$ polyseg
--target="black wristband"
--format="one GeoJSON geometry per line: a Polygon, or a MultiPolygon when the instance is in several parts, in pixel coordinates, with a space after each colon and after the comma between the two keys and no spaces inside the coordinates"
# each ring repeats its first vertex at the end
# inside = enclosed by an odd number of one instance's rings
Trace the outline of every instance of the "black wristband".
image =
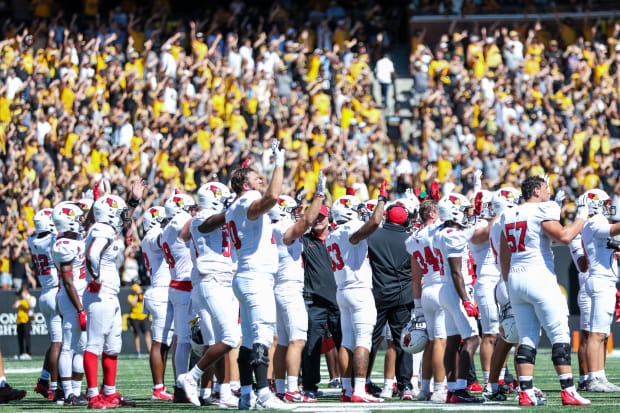
{"type": "Polygon", "coordinates": [[[140,202],[139,198],[138,200],[132,198],[127,201],[127,205],[132,208],[135,208],[139,206],[140,202]]]}
{"type": "Polygon", "coordinates": [[[379,195],[378,197],[378,201],[383,201],[384,203],[387,202],[387,197],[386,197],[379,195]]]}

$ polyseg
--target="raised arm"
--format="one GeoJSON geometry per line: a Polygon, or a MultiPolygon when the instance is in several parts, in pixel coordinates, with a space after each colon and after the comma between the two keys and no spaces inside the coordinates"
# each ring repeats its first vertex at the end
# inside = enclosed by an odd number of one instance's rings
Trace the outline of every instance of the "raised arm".
{"type": "Polygon", "coordinates": [[[297,239],[301,237],[317,218],[323,201],[325,198],[325,177],[322,171],[321,171],[318,178],[317,187],[312,203],[301,219],[288,229],[283,236],[283,241],[286,246],[290,245],[297,239]]]}
{"type": "Polygon", "coordinates": [[[280,194],[283,178],[283,170],[285,159],[285,149],[278,149],[279,145],[277,138],[273,138],[272,143],[272,150],[275,160],[275,168],[269,185],[263,197],[253,202],[250,206],[247,213],[248,219],[253,220],[268,212],[276,203],[280,194]]]}
{"type": "Polygon", "coordinates": [[[380,226],[384,213],[385,202],[387,201],[387,191],[386,187],[387,183],[384,179],[381,185],[380,192],[377,205],[370,219],[357,231],[348,239],[354,245],[367,238],[380,226]]]}

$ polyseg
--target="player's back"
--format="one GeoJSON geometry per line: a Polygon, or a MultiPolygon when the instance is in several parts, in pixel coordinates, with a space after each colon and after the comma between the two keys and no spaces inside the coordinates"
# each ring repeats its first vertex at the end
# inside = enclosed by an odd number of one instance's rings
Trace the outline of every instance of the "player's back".
{"type": "Polygon", "coordinates": [[[56,240],[56,235],[51,232],[42,237],[40,237],[36,234],[28,238],[28,245],[35,265],[37,277],[43,290],[47,290],[58,287],[58,273],[52,255],[52,248],[56,240]]]}
{"type": "MultiPolygon", "coordinates": [[[[477,277],[484,276],[498,276],[499,274],[495,266],[495,258],[490,246],[490,241],[487,241],[480,244],[476,244],[470,241],[469,246],[475,265],[477,277]]],[[[492,223],[485,219],[478,219],[472,230],[475,231],[486,228],[492,223]]]]}
{"type": "Polygon", "coordinates": [[[408,238],[406,242],[407,252],[415,258],[421,270],[424,280],[423,288],[436,284],[440,284],[444,282],[444,277],[441,270],[442,269],[433,249],[432,240],[437,230],[441,225],[441,223],[433,223],[423,228],[419,231],[408,238]]]}
{"type": "Polygon", "coordinates": [[[448,259],[451,258],[461,258],[461,272],[466,286],[471,285],[474,273],[473,268],[473,260],[470,253],[468,241],[471,235],[470,231],[459,228],[442,225],[438,227],[433,237],[432,244],[435,257],[438,261],[440,266],[440,270],[446,278],[446,283],[453,285],[452,272],[448,259]]]}
{"type": "Polygon", "coordinates": [[[360,229],[365,223],[359,220],[352,220],[344,224],[339,225],[336,229],[328,234],[325,241],[331,260],[337,286],[339,290],[346,288],[372,288],[372,270],[368,258],[368,245],[367,240],[363,240],[354,245],[350,241],[350,237],[360,229]]]}
{"type": "Polygon", "coordinates": [[[501,216],[491,224],[491,228],[489,234],[489,239],[490,249],[493,255],[493,263],[497,271],[501,273],[501,267],[499,259],[499,249],[501,238],[502,231],[501,216]]]}
{"type": "MultiPolygon", "coordinates": [[[[52,246],[51,252],[54,264],[56,268],[60,268],[62,264],[72,262],[72,270],[73,284],[80,297],[86,288],[85,251],[85,242],[81,239],[78,240],[62,236],[62,233],[52,246]]],[[[61,279],[58,295],[66,295],[66,290],[61,279]]]]}
{"type": "Polygon", "coordinates": [[[550,238],[546,236],[542,228],[542,223],[546,221],[560,220],[560,206],[552,201],[538,203],[528,202],[506,210],[500,219],[502,232],[504,233],[512,255],[511,260],[511,271],[518,267],[545,267],[554,274],[554,261],[550,238]]]}
{"type": "Polygon", "coordinates": [[[232,273],[233,269],[233,263],[226,225],[215,229],[207,233],[200,232],[199,228],[202,223],[217,213],[216,211],[208,209],[203,209],[194,217],[190,225],[192,257],[194,263],[194,267],[200,275],[232,273]]]}
{"type": "Polygon", "coordinates": [[[617,276],[614,272],[614,268],[618,268],[614,250],[607,247],[607,240],[610,236],[610,231],[611,225],[605,216],[598,214],[588,218],[583,228],[581,234],[582,241],[584,249],[589,265],[589,273],[591,277],[607,278],[611,280],[616,280],[617,276]]]}
{"type": "Polygon", "coordinates": [[[185,211],[181,211],[174,216],[163,229],[161,244],[161,249],[165,259],[168,264],[170,271],[172,280],[177,281],[189,281],[191,278],[191,273],[193,267],[189,249],[186,243],[179,239],[179,234],[188,220],[191,219],[191,215],[185,211]]]}
{"type": "Polygon", "coordinates": [[[236,200],[229,207],[225,214],[230,240],[237,253],[238,261],[237,274],[250,273],[265,273],[276,274],[278,266],[278,252],[273,237],[271,220],[266,213],[253,220],[246,217],[251,204],[263,197],[259,191],[248,191],[236,200]]]}
{"type": "Polygon", "coordinates": [[[154,227],[148,231],[142,241],[141,246],[148,274],[151,279],[151,285],[154,287],[168,287],[170,282],[170,271],[167,263],[161,250],[161,236],[163,232],[160,227],[154,227]]]}
{"type": "MultiPolygon", "coordinates": [[[[117,265],[118,256],[123,253],[119,247],[117,234],[114,228],[107,224],[97,222],[90,227],[85,242],[87,251],[95,238],[102,238],[106,240],[107,244],[99,258],[99,271],[98,278],[100,283],[102,284],[101,291],[116,294],[120,291],[120,278],[117,265]]],[[[90,278],[93,278],[93,274],[89,274],[90,278]]]]}
{"type": "Polygon", "coordinates": [[[281,220],[273,225],[273,234],[278,250],[278,271],[276,277],[276,283],[281,284],[287,282],[296,282],[304,284],[304,273],[301,256],[303,249],[303,245],[300,238],[294,240],[291,245],[286,245],[283,240],[284,235],[289,228],[295,224],[292,220],[281,220]]]}

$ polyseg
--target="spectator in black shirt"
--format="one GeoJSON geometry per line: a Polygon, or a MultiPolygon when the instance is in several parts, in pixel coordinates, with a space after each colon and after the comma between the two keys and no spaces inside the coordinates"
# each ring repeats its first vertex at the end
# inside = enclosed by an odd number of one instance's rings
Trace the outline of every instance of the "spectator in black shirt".
{"type": "Polygon", "coordinates": [[[373,333],[373,345],[371,353],[371,361],[375,358],[383,327],[388,324],[397,350],[396,367],[396,375],[401,398],[409,400],[413,399],[411,382],[412,372],[412,355],[401,350],[400,343],[400,338],[402,330],[410,319],[413,300],[411,274],[411,258],[406,250],[405,242],[409,235],[405,230],[412,215],[401,205],[391,205],[386,210],[386,220],[383,227],[379,229],[368,238],[369,259],[373,275],[373,292],[377,309],[377,319],[373,333]]]}
{"type": "Polygon", "coordinates": [[[318,390],[318,384],[320,380],[320,359],[323,340],[327,328],[332,335],[336,346],[340,347],[341,339],[340,316],[336,300],[336,285],[331,262],[324,241],[329,231],[329,224],[328,220],[329,210],[326,206],[322,206],[319,215],[313,224],[311,230],[302,237],[303,247],[302,257],[304,265],[304,297],[308,314],[308,339],[302,356],[303,386],[305,392],[311,392],[310,397],[315,397],[318,390]]]}

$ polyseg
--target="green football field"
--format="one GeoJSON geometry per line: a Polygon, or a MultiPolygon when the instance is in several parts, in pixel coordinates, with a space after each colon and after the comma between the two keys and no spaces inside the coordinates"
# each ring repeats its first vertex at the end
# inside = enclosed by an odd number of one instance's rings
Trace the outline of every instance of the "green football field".
{"type": "MultiPolygon", "coordinates": [[[[517,401],[501,403],[487,403],[480,405],[453,405],[435,404],[428,402],[402,402],[396,399],[389,400],[380,405],[342,404],[338,402],[339,396],[335,389],[325,389],[328,395],[315,404],[298,405],[296,411],[303,412],[367,412],[371,411],[442,410],[494,411],[505,410],[520,410],[517,401]]],[[[207,409],[213,411],[218,410],[213,407],[194,408],[190,405],[181,405],[168,402],[154,402],[150,400],[152,381],[147,357],[138,359],[134,356],[119,356],[117,387],[123,394],[130,396],[137,402],[138,407],[131,409],[116,409],[116,411],[128,411],[132,412],[145,411],[175,411],[193,409],[207,409]]],[[[0,412],[38,412],[59,411],[63,409],[75,410],[80,408],[64,408],[47,401],[32,391],[39,375],[42,358],[38,357],[31,361],[15,361],[7,357],[4,361],[8,380],[13,387],[28,390],[27,396],[21,401],[0,405],[0,412]]],[[[566,411],[559,397],[559,385],[550,360],[550,351],[540,350],[537,359],[537,368],[534,383],[549,395],[545,404],[544,411],[566,411]]],[[[581,408],[599,412],[620,412],[620,393],[609,395],[586,393],[593,406],[581,408]]],[[[612,354],[607,361],[607,373],[610,381],[620,385],[620,354],[612,354]]],[[[381,386],[383,379],[383,353],[378,355],[373,375],[373,381],[381,386]]],[[[173,381],[170,367],[166,376],[167,384],[170,388],[173,381]]],[[[322,370],[323,382],[327,384],[327,369],[323,361],[322,370]]],[[[577,356],[573,353],[573,366],[577,375],[577,356]]],[[[481,376],[481,371],[477,364],[477,371],[481,376]]]]}

